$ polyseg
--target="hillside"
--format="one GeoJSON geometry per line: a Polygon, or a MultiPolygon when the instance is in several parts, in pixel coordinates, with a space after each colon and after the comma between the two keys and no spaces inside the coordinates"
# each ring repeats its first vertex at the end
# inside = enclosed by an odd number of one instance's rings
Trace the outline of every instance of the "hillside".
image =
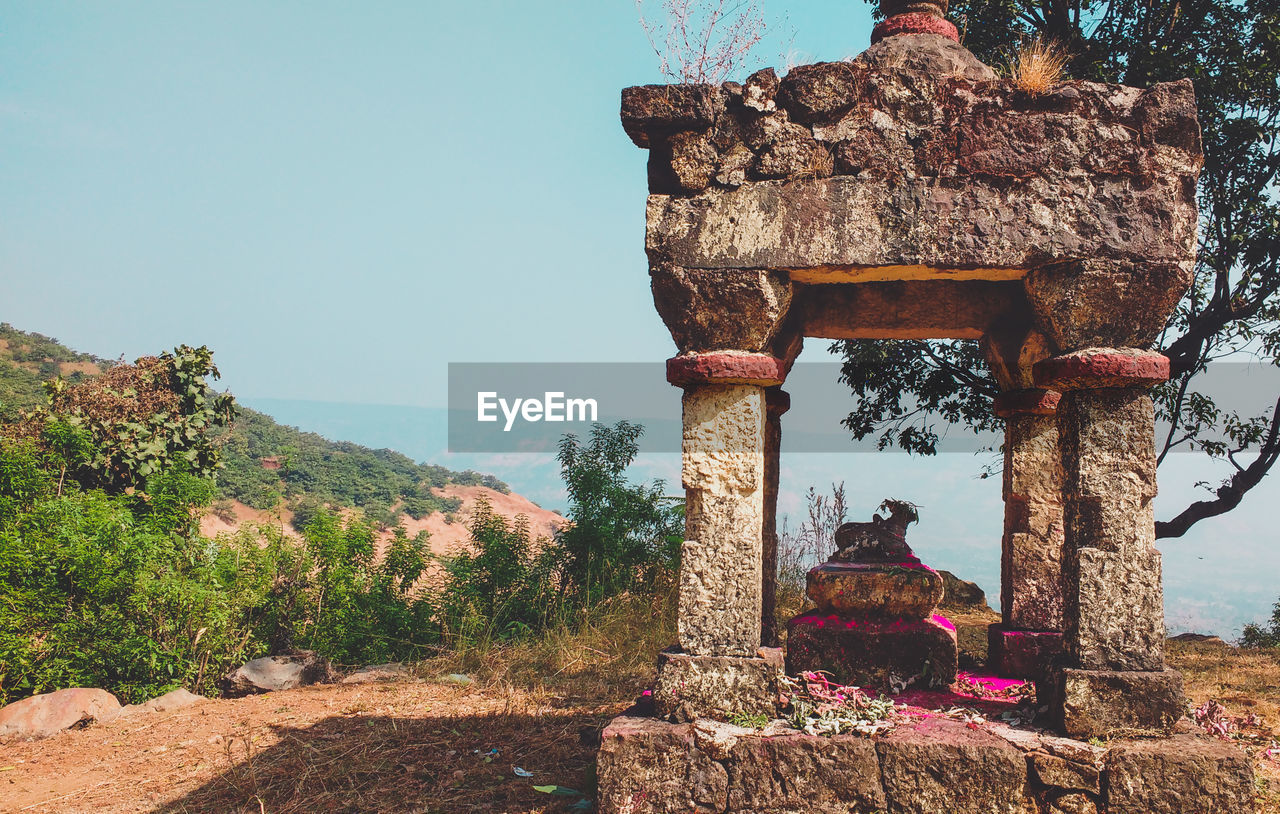
{"type": "MultiPolygon", "coordinates": [[[[280,424],[265,414],[240,406],[234,424],[218,433],[223,465],[217,476],[217,498],[201,526],[207,535],[234,529],[243,523],[280,522],[301,526],[323,505],[363,511],[367,516],[389,526],[402,519],[411,536],[424,529],[432,534],[432,550],[440,554],[466,539],[465,521],[478,497],[485,496],[502,517],[528,516],[534,536],[549,535],[563,519],[510,492],[509,486],[492,476],[472,471],[456,472],[440,466],[416,462],[399,452],[332,440],[280,424]]],[[[70,349],[49,336],[22,331],[5,322],[0,325],[0,419],[45,404],[42,382],[58,375],[73,383],[106,370],[114,361],[70,349]]]]}

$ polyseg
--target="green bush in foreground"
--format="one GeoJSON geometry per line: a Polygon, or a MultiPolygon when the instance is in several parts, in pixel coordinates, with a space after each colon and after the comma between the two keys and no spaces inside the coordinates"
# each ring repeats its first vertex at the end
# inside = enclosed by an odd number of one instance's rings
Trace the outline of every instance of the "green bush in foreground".
{"type": "MultiPolygon", "coordinates": [[[[214,500],[216,453],[199,427],[145,459],[101,452],[121,448],[109,410],[100,410],[91,421],[72,422],[54,410],[0,435],[0,705],[33,694],[74,686],[104,687],[128,702],[139,702],[180,686],[211,694],[225,671],[253,657],[308,648],[344,666],[423,658],[446,646],[521,639],[579,627],[605,601],[652,593],[667,584],[678,553],[680,510],[661,496],[661,484],[630,486],[623,475],[636,453],[637,426],[596,427],[587,446],[567,438],[562,453],[563,474],[570,485],[572,525],[554,539],[532,540],[525,518],[509,522],[480,499],[470,517],[471,547],[443,561],[444,571],[428,576],[430,557],[426,532],[412,538],[383,511],[338,513],[313,500],[293,518],[301,536],[268,525],[210,539],[199,535],[199,520],[214,500]],[[184,444],[201,452],[187,457],[184,444]]],[[[150,398],[166,404],[166,395],[135,392],[103,393],[104,400],[150,398]]],[[[156,375],[148,380],[159,387],[183,385],[156,375]]]]}
{"type": "Polygon", "coordinates": [[[1245,625],[1241,641],[1242,645],[1248,647],[1275,647],[1280,648],[1280,601],[1274,607],[1270,620],[1262,625],[1252,624],[1245,625]]]}

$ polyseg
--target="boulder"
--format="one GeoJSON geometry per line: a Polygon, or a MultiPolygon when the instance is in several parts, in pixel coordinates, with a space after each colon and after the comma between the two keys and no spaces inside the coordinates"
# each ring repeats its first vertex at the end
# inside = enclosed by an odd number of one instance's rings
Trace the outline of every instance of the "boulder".
{"type": "Polygon", "coordinates": [[[115,696],[105,690],[88,688],[71,688],[29,697],[0,708],[0,737],[44,738],[69,728],[85,726],[92,723],[109,721],[120,715],[121,705],[115,696]]]}
{"type": "Polygon", "coordinates": [[[194,694],[184,688],[179,688],[170,692],[147,701],[139,705],[128,705],[122,708],[120,715],[130,715],[142,712],[168,712],[175,711],[189,707],[207,700],[204,696],[194,694]]]}
{"type": "Polygon", "coordinates": [[[954,607],[966,607],[987,608],[985,593],[981,587],[973,582],[961,579],[949,571],[941,570],[937,572],[942,578],[944,587],[944,594],[941,604],[954,607]]]}
{"type": "Polygon", "coordinates": [[[403,663],[396,662],[363,667],[342,678],[341,683],[348,684],[365,683],[383,681],[402,681],[411,679],[411,675],[408,669],[403,663]]]}
{"type": "Polygon", "coordinates": [[[285,655],[269,656],[255,659],[229,672],[219,684],[224,697],[240,697],[252,694],[288,689],[314,684],[335,682],[339,678],[328,660],[319,656],[313,651],[297,651],[285,655]]]}

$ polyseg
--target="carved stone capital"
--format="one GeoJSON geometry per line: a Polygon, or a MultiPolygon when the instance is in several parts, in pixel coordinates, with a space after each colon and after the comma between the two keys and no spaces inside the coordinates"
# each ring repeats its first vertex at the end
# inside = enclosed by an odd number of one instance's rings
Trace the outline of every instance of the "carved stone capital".
{"type": "Polygon", "coordinates": [[[671,384],[683,387],[702,384],[748,384],[769,387],[780,385],[785,381],[787,370],[786,361],[769,355],[720,352],[676,356],[667,361],[667,379],[671,384]]]}
{"type": "Polygon", "coordinates": [[[1170,360],[1162,354],[1128,348],[1089,348],[1037,362],[1034,368],[1035,382],[1038,386],[1062,391],[1110,388],[1149,387],[1169,379],[1170,371],[1170,360]]]}

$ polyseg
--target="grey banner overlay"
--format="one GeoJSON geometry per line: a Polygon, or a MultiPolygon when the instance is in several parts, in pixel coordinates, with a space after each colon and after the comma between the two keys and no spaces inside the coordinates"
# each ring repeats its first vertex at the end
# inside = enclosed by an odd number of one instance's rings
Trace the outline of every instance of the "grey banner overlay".
{"type": "MultiPolygon", "coordinates": [[[[679,452],[681,447],[681,390],[667,383],[664,363],[450,363],[448,367],[448,452],[555,453],[563,434],[589,435],[592,423],[612,424],[624,420],[646,427],[639,444],[642,452],[679,452]]],[[[856,405],[849,387],[839,382],[840,366],[837,362],[796,363],[783,389],[791,395],[791,409],[782,418],[784,452],[877,452],[877,436],[856,442],[840,422],[856,405]]],[[[1195,389],[1213,398],[1224,412],[1238,411],[1245,417],[1269,411],[1280,394],[1280,369],[1253,363],[1222,362],[1195,378],[1195,389]]],[[[998,449],[1004,436],[997,432],[977,434],[934,417],[928,421],[940,437],[938,452],[975,452],[998,449]]],[[[1157,438],[1164,441],[1169,425],[1157,423],[1157,438]]],[[[1175,451],[1191,451],[1184,444],[1175,451]]]]}

